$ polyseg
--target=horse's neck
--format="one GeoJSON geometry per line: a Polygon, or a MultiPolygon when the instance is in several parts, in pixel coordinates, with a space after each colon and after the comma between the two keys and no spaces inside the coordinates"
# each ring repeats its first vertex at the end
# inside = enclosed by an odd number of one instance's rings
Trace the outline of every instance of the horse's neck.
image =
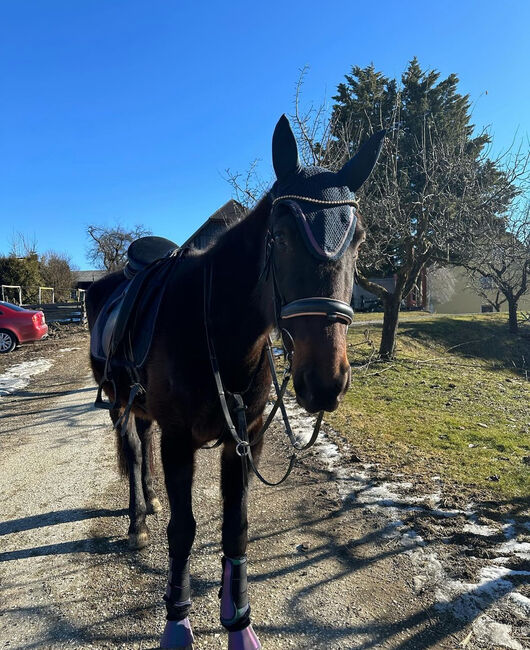
{"type": "Polygon", "coordinates": [[[229,231],[209,253],[212,270],[212,319],[216,324],[216,329],[221,336],[229,338],[238,349],[233,351],[239,356],[247,354],[272,327],[274,318],[270,280],[264,272],[266,261],[266,244],[270,215],[270,201],[266,196],[248,216],[229,231]]]}

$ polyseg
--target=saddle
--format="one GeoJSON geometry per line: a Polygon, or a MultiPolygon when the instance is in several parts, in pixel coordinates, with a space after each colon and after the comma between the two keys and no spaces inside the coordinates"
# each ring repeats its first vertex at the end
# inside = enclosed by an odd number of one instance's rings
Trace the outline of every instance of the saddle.
{"type": "Polygon", "coordinates": [[[95,406],[103,408],[113,408],[110,404],[102,400],[102,385],[106,382],[113,381],[118,371],[124,369],[129,376],[131,387],[140,385],[140,371],[144,366],[150,349],[159,310],[170,273],[179,254],[178,246],[169,240],[159,237],[149,236],[133,241],[128,250],[128,259],[124,272],[125,278],[116,288],[100,311],[93,328],[91,338],[91,356],[105,363],[105,369],[96,400],[95,406]]]}

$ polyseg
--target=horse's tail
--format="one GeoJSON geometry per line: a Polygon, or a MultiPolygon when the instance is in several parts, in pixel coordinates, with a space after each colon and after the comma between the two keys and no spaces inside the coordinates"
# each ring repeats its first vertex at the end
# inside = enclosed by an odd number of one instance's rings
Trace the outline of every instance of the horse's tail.
{"type": "MultiPolygon", "coordinates": [[[[128,426],[135,426],[142,445],[143,450],[147,447],[148,453],[148,461],[151,472],[154,471],[155,464],[152,440],[153,433],[152,430],[152,422],[136,417],[129,417],[128,426]]],[[[118,468],[121,476],[125,477],[129,477],[129,466],[124,447],[123,437],[121,434],[121,427],[115,428],[116,434],[116,447],[118,468]]]]}
{"type": "Polygon", "coordinates": [[[124,447],[124,441],[123,437],[121,433],[121,428],[115,428],[116,438],[116,442],[117,462],[120,475],[125,478],[129,478],[129,467],[124,447]]]}

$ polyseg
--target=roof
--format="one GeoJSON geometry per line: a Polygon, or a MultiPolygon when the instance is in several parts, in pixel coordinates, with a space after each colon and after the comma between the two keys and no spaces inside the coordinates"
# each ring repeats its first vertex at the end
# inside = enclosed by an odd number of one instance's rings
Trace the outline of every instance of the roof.
{"type": "Polygon", "coordinates": [[[84,271],[73,271],[76,282],[93,282],[100,279],[109,273],[105,270],[86,270],[84,271]]]}
{"type": "Polygon", "coordinates": [[[248,210],[240,203],[234,199],[230,199],[210,216],[184,243],[182,247],[192,244],[194,240],[198,237],[207,226],[213,222],[220,224],[220,223],[224,223],[225,227],[227,228],[239,221],[247,214],[248,210]]]}
{"type": "Polygon", "coordinates": [[[227,202],[209,217],[209,221],[222,221],[226,223],[226,225],[230,225],[235,222],[241,220],[247,213],[247,209],[240,203],[233,199],[231,199],[227,202]]]}

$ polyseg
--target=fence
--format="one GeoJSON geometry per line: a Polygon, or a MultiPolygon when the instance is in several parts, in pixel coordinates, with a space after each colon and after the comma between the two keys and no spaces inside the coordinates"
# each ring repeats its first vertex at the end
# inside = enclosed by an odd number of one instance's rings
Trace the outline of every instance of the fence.
{"type": "Polygon", "coordinates": [[[48,292],[49,297],[51,297],[51,303],[55,303],[57,298],[61,301],[73,300],[79,302],[83,301],[86,293],[86,289],[68,288],[46,287],[41,286],[37,287],[31,287],[25,286],[0,284],[1,300],[13,303],[22,306],[23,302],[23,289],[24,291],[25,300],[37,299],[37,304],[50,304],[48,303],[43,303],[43,292],[48,292]]]}
{"type": "Polygon", "coordinates": [[[57,303],[42,304],[22,305],[28,309],[33,309],[43,311],[46,319],[47,323],[61,322],[65,323],[70,322],[75,322],[84,323],[86,320],[85,302],[55,302],[57,303]]]}

